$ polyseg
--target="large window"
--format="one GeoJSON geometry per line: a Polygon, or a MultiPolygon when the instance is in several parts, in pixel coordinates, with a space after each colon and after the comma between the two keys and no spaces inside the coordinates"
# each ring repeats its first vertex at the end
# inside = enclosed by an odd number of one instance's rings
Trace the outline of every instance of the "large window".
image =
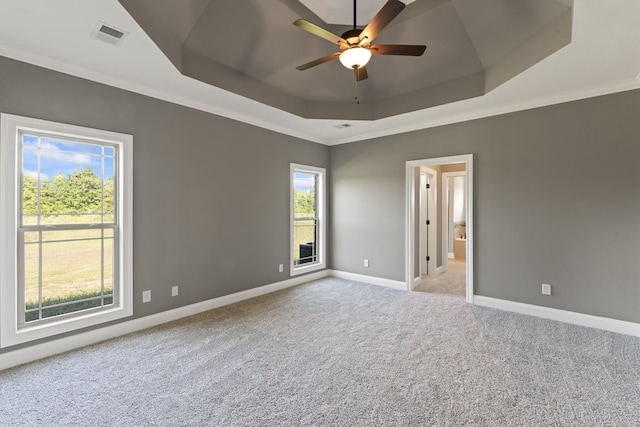
{"type": "Polygon", "coordinates": [[[2,319],[0,342],[4,347],[132,315],[131,271],[131,175],[125,166],[130,167],[132,137],[125,135],[3,114],[1,121],[2,133],[0,157],[1,176],[4,184],[0,190],[0,235],[2,239],[0,258],[0,307],[2,319]]]}
{"type": "Polygon", "coordinates": [[[325,169],[316,167],[292,164],[291,171],[291,275],[299,274],[325,268],[325,235],[326,231],[324,202],[325,196],[325,169]]]}

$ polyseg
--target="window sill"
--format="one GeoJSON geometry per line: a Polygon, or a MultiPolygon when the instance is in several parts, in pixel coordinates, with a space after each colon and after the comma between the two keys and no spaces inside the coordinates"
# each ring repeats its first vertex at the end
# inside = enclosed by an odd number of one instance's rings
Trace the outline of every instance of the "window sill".
{"type": "Polygon", "coordinates": [[[325,269],[326,267],[325,263],[312,263],[314,264],[309,264],[302,266],[291,266],[290,275],[293,276],[304,274],[316,271],[325,269]]]}
{"type": "MultiPolygon", "coordinates": [[[[0,348],[4,348],[33,341],[76,330],[131,316],[133,313],[132,307],[124,307],[120,306],[105,310],[101,310],[86,314],[86,315],[69,317],[48,323],[43,323],[30,326],[26,326],[19,329],[4,327],[2,331],[0,343],[0,348]]],[[[9,325],[6,321],[3,325],[9,325]]],[[[15,321],[11,324],[16,324],[15,321]]]]}

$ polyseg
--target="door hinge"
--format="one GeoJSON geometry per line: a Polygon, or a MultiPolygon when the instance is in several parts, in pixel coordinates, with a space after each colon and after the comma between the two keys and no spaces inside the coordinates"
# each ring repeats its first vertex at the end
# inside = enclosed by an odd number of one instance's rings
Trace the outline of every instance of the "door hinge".
{"type": "Polygon", "coordinates": [[[426,220],[426,225],[430,225],[430,220],[426,220]]]}
{"type": "Polygon", "coordinates": [[[426,259],[426,261],[430,261],[430,256],[427,256],[426,259]]]}
{"type": "Polygon", "coordinates": [[[427,190],[428,189],[430,189],[430,185],[428,182],[426,185],[427,190]]]}

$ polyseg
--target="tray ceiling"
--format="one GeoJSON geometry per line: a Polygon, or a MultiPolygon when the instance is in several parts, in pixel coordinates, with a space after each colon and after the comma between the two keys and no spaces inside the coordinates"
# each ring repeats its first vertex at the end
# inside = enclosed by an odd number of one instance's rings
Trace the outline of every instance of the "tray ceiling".
{"type": "MultiPolygon", "coordinates": [[[[181,73],[187,76],[305,118],[374,120],[483,95],[571,42],[572,7],[567,0],[415,0],[377,37],[376,43],[403,44],[427,44],[427,52],[421,57],[375,56],[368,65],[369,79],[356,83],[352,72],[335,60],[302,72],[295,69],[296,66],[337,51],[335,46],[292,25],[295,19],[304,18],[340,35],[353,25],[336,25],[326,21],[339,22],[353,13],[351,1],[285,0],[272,1],[250,0],[118,0],[181,73]]],[[[360,0],[358,4],[364,26],[386,1],[360,0]]]]}
{"type": "MultiPolygon", "coordinates": [[[[640,1],[565,0],[556,2],[572,14],[570,43],[545,57],[545,46],[552,48],[559,38],[553,31],[568,32],[565,25],[554,26],[562,17],[532,35],[492,66],[491,44],[474,44],[473,48],[485,72],[476,74],[486,94],[469,99],[461,95],[479,84],[471,78],[450,81],[410,93],[358,105],[349,98],[344,102],[316,101],[296,97],[214,60],[195,55],[198,60],[210,62],[212,69],[225,71],[215,74],[208,67],[199,68],[202,74],[198,80],[185,75],[183,67],[183,46],[194,26],[210,5],[210,0],[139,0],[135,3],[147,11],[136,18],[118,0],[0,0],[0,55],[9,58],[232,119],[305,140],[331,145],[369,139],[613,93],[640,88],[640,57],[637,49],[640,44],[637,18],[640,14],[640,1]],[[101,21],[128,34],[125,41],[116,45],[105,43],[91,36],[101,21]],[[142,26],[154,28],[150,21],[162,22],[151,38],[142,26]],[[220,81],[220,86],[203,82],[209,79],[220,81]],[[456,93],[462,100],[449,102],[456,93]],[[324,114],[335,119],[314,118],[324,114]]],[[[431,10],[452,4],[471,40],[477,38],[476,31],[494,28],[470,8],[465,14],[457,1],[416,0],[408,6],[381,36],[431,10]]],[[[285,6],[293,11],[282,24],[282,31],[294,31],[295,37],[316,38],[291,25],[294,18],[306,17],[321,25],[323,20],[296,1],[269,0],[273,7],[285,6]]],[[[525,4],[524,0],[506,0],[499,2],[472,0],[488,6],[481,11],[490,13],[489,3],[507,9],[525,4]]],[[[337,67],[335,77],[346,80],[350,91],[355,85],[348,70],[337,67]]],[[[381,61],[372,62],[371,77],[386,76],[378,70],[381,61]]],[[[428,56],[442,40],[426,40],[428,56]]],[[[314,56],[289,58],[293,67],[314,56]]],[[[0,73],[0,84],[10,84],[10,75],[0,73]]],[[[496,44],[511,41],[494,32],[496,44]]],[[[318,39],[324,53],[333,46],[318,39]]],[[[277,51],[288,59],[288,45],[277,51]]],[[[242,31],[239,23],[235,33],[242,31]]]]}

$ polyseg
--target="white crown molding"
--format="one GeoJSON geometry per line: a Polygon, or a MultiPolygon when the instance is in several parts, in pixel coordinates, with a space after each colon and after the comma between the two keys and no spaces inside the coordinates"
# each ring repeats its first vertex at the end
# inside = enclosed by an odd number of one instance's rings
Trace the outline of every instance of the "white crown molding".
{"type": "Polygon", "coordinates": [[[290,136],[330,146],[371,139],[494,116],[631,90],[640,89],[640,74],[632,79],[604,84],[545,97],[507,102],[492,102],[492,93],[480,97],[372,121],[348,121],[365,130],[355,135],[341,138],[324,138],[313,133],[315,127],[333,126],[334,120],[306,119],[210,85],[190,79],[188,84],[200,85],[202,90],[215,91],[220,102],[214,103],[204,103],[186,96],[116,77],[34,53],[28,52],[0,43],[0,55],[20,61],[121,89],[206,112],[290,136]],[[307,129],[311,132],[303,132],[298,129],[307,129]],[[295,125],[288,127],[284,123],[295,125]],[[441,115],[440,111],[448,111],[441,115]]]}
{"type": "MultiPolygon", "coordinates": [[[[127,58],[142,56],[153,63],[154,74],[142,73],[140,67],[119,67],[113,76],[108,75],[111,68],[92,63],[72,60],[84,56],[76,52],[65,51],[63,42],[58,49],[38,50],[37,39],[15,31],[0,44],[0,55],[115,87],[210,113],[297,138],[326,145],[337,145],[471,120],[590,97],[639,88],[638,78],[630,78],[630,69],[635,77],[640,62],[634,50],[639,38],[632,19],[640,9],[636,0],[619,0],[619,4],[589,0],[575,0],[572,43],[544,60],[548,64],[540,63],[493,91],[483,96],[378,120],[337,120],[307,119],[181,75],[143,32],[125,24],[132,19],[122,8],[94,0],[96,6],[100,5],[100,14],[112,16],[108,20],[132,31],[121,53],[127,58]],[[346,121],[354,126],[347,129],[335,129],[346,121]],[[537,94],[550,91],[556,94],[545,97],[537,94]],[[56,58],[71,58],[72,65],[56,58]],[[529,90],[532,83],[543,91],[529,90]],[[607,31],[615,25],[616,31],[607,31]]],[[[2,11],[11,11],[13,6],[3,6],[2,11]]],[[[83,8],[79,16],[88,12],[83,8]]],[[[361,0],[363,9],[366,0],[361,0]]],[[[319,0],[306,0],[324,3],[319,0]]],[[[34,7],[25,4],[24,8],[34,7]]]]}
{"type": "Polygon", "coordinates": [[[117,88],[206,112],[283,134],[313,142],[325,144],[328,142],[309,133],[302,132],[279,124],[304,119],[294,115],[227,91],[189,78],[190,83],[202,86],[203,90],[217,91],[218,103],[203,103],[188,97],[103,73],[19,49],[0,43],[0,55],[12,59],[117,88]],[[245,108],[232,109],[228,106],[237,104],[245,108]],[[258,117],[272,117],[277,116],[277,120],[266,120],[258,117]],[[234,102],[223,102],[230,99],[234,102]],[[253,113],[248,115],[247,110],[253,113]]]}
{"type": "MultiPolygon", "coordinates": [[[[406,119],[401,121],[411,123],[395,126],[387,126],[381,125],[379,130],[359,134],[355,136],[332,140],[328,145],[337,145],[404,133],[473,120],[506,114],[521,111],[611,94],[621,92],[640,89],[640,75],[635,78],[619,82],[610,83],[551,96],[508,103],[494,103],[476,108],[463,109],[459,112],[452,111],[451,114],[444,114],[431,119],[425,110],[405,114],[406,119]]],[[[435,110],[441,108],[451,109],[454,104],[449,104],[431,109],[435,110]]],[[[382,125],[387,119],[382,119],[378,121],[382,125]]],[[[395,116],[392,120],[399,121],[399,116],[395,116]]],[[[469,100],[458,102],[463,103],[469,100]]]]}

